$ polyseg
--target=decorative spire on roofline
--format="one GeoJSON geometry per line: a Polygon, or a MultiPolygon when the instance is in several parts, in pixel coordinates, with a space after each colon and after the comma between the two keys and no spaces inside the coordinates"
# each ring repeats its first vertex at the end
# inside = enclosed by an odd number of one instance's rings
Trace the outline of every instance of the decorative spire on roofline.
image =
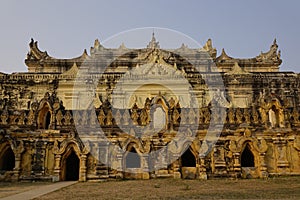
{"type": "Polygon", "coordinates": [[[31,42],[29,44],[30,50],[27,55],[27,60],[36,60],[45,59],[49,58],[49,56],[47,52],[48,51],[41,52],[43,51],[39,50],[38,46],[38,42],[36,40],[35,42],[33,38],[31,38],[31,42]]]}
{"type": "Polygon", "coordinates": [[[100,43],[98,39],[97,38],[94,42],[94,46],[90,48],[90,53],[91,55],[100,50],[104,48],[100,43]]]}
{"type": "Polygon", "coordinates": [[[217,52],[216,47],[215,49],[212,45],[212,40],[209,38],[206,43],[203,47],[203,49],[207,51],[214,60],[216,57],[217,52]]]}
{"type": "Polygon", "coordinates": [[[269,61],[278,62],[280,65],[282,61],[281,58],[281,52],[282,51],[278,50],[278,46],[277,43],[276,38],[275,38],[272,45],[271,46],[269,51],[264,53],[265,52],[261,52],[259,56],[256,57],[256,60],[259,62],[269,61]]]}
{"type": "Polygon", "coordinates": [[[233,58],[227,55],[224,48],[223,47],[221,55],[216,59],[220,60],[232,60],[233,58]]]}
{"type": "Polygon", "coordinates": [[[147,46],[147,48],[154,49],[159,49],[160,47],[159,42],[156,42],[155,34],[153,30],[152,37],[152,39],[151,40],[147,46]]]}

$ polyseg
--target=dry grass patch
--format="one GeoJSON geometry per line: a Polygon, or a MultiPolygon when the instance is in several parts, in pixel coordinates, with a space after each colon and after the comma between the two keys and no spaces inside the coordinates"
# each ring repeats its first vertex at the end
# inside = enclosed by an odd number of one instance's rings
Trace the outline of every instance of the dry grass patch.
{"type": "Polygon", "coordinates": [[[202,181],[200,180],[163,179],[139,180],[117,181],[113,181],[94,183],[90,182],[80,183],[70,186],[49,194],[43,196],[37,199],[44,200],[69,199],[122,199],[179,199],[177,200],[186,199],[261,199],[300,199],[300,177],[280,177],[264,180],[260,179],[234,180],[223,179],[202,181]]]}

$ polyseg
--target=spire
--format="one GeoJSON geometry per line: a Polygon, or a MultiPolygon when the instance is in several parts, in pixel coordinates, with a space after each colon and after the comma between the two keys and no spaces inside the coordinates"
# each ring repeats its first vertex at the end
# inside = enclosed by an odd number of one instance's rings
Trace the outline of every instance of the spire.
{"type": "Polygon", "coordinates": [[[273,42],[273,44],[272,44],[270,49],[273,49],[271,48],[276,49],[277,52],[278,47],[276,37],[273,42]]]}
{"type": "Polygon", "coordinates": [[[212,44],[212,40],[209,38],[206,43],[203,47],[203,49],[207,51],[214,60],[216,57],[217,52],[216,48],[213,48],[212,44]]]}
{"type": "Polygon", "coordinates": [[[156,40],[154,30],[153,30],[152,34],[152,38],[148,45],[147,44],[147,48],[156,49],[160,48],[159,43],[160,42],[156,42],[156,40]]]}
{"type": "Polygon", "coordinates": [[[94,48],[97,49],[99,48],[100,44],[99,40],[97,38],[94,43],[94,48]]]}
{"type": "Polygon", "coordinates": [[[274,38],[273,45],[277,45],[277,41],[276,38],[274,38]]]}
{"type": "Polygon", "coordinates": [[[105,47],[103,47],[98,39],[95,39],[94,44],[94,46],[90,48],[90,54],[92,55],[96,53],[96,52],[101,50],[105,47]]]}
{"type": "Polygon", "coordinates": [[[119,49],[126,49],[126,47],[123,41],[122,43],[119,47],[119,49]]]}

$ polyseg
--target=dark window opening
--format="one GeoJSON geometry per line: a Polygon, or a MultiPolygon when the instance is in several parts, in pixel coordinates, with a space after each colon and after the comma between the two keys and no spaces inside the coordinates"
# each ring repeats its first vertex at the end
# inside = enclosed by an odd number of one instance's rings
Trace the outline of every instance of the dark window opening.
{"type": "Polygon", "coordinates": [[[250,149],[248,145],[247,144],[244,150],[241,155],[241,167],[253,167],[255,166],[254,161],[254,156],[250,149]]]}
{"type": "Polygon", "coordinates": [[[68,181],[75,181],[79,179],[79,167],[80,161],[78,157],[74,151],[72,151],[72,153],[67,157],[66,162],[66,175],[65,180],[68,181]]]}
{"type": "Polygon", "coordinates": [[[50,111],[48,111],[45,118],[45,127],[43,128],[48,129],[49,129],[49,127],[51,120],[51,115],[50,111]]]}
{"type": "Polygon", "coordinates": [[[3,154],[1,159],[0,162],[0,171],[12,171],[14,169],[15,165],[15,156],[11,148],[8,148],[3,154]]]}
{"type": "Polygon", "coordinates": [[[134,148],[132,148],[128,153],[126,157],[126,168],[140,168],[141,166],[140,164],[141,160],[140,162],[140,157],[134,148]]]}
{"type": "Polygon", "coordinates": [[[194,155],[191,151],[189,147],[183,154],[181,157],[181,161],[182,167],[196,167],[196,160],[194,155]]]}

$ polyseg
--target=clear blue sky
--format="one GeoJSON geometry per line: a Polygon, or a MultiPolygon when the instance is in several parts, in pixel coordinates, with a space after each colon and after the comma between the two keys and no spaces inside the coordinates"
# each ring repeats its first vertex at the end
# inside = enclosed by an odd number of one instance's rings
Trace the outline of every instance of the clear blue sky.
{"type": "Polygon", "coordinates": [[[39,41],[40,49],[45,50],[53,57],[69,58],[81,55],[84,49],[89,49],[97,37],[101,41],[124,30],[141,27],[162,27],[176,30],[186,34],[202,44],[209,38],[213,39],[213,44],[217,49],[219,55],[223,47],[231,57],[254,57],[262,51],[267,51],[276,36],[283,61],[280,71],[300,71],[300,54],[299,50],[300,44],[300,1],[264,0],[241,1],[235,0],[220,1],[214,0],[207,1],[193,0],[184,0],[180,1],[172,0],[141,0],[73,1],[69,0],[64,1],[56,0],[47,1],[35,0],[20,1],[16,0],[2,0],[0,6],[0,72],[27,71],[24,61],[29,48],[30,37],[39,41]]]}

